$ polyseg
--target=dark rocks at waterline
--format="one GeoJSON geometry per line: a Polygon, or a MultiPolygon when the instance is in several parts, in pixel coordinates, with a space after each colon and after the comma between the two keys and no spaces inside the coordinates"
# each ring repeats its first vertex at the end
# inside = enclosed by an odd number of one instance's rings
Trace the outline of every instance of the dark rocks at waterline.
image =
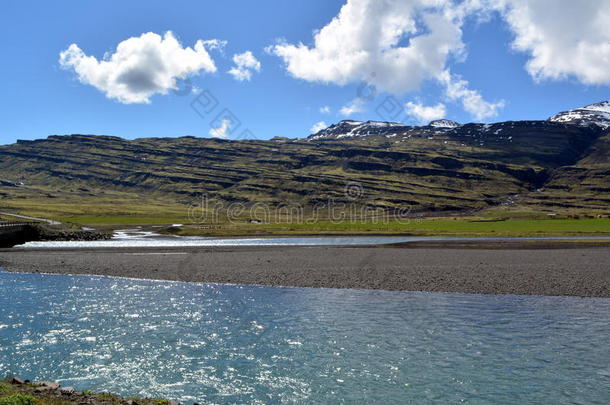
{"type": "Polygon", "coordinates": [[[108,240],[112,238],[112,234],[110,233],[86,230],[75,230],[56,228],[49,226],[37,225],[32,227],[37,241],[89,241],[108,240]]]}
{"type": "MultiPolygon", "coordinates": [[[[48,381],[42,381],[30,383],[30,381],[22,379],[17,376],[5,381],[11,384],[12,386],[7,395],[20,394],[33,397],[34,403],[60,403],[68,405],[180,405],[179,402],[164,399],[152,398],[133,398],[127,399],[114,394],[106,393],[95,393],[90,390],[81,392],[72,387],[62,387],[59,383],[48,381]]],[[[4,399],[2,394],[0,399],[4,399]]]]}
{"type": "Polygon", "coordinates": [[[42,225],[25,225],[0,231],[0,248],[11,247],[33,241],[89,241],[108,240],[112,238],[112,234],[103,232],[84,230],[75,230],[42,225]]]}

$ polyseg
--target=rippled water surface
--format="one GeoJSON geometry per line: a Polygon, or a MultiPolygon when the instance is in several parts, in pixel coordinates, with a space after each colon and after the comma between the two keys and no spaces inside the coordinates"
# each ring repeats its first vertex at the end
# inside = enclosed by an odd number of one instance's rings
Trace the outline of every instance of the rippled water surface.
{"type": "Polygon", "coordinates": [[[186,402],[227,403],[274,403],[291,402],[316,403],[404,403],[409,401],[447,403],[466,401],[470,403],[607,403],[610,398],[610,299],[595,299],[288,288],[177,283],[82,276],[15,274],[0,273],[0,374],[12,373],[32,379],[56,380],[79,389],[105,390],[125,395],[165,397],[186,402]]]}

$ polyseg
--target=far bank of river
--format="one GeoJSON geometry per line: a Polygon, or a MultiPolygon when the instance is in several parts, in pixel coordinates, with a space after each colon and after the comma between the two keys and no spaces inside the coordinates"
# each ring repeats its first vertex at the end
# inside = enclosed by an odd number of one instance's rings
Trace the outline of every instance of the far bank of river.
{"type": "Polygon", "coordinates": [[[606,240],[573,239],[564,241],[555,239],[455,238],[331,238],[332,243],[322,238],[220,239],[158,238],[125,233],[113,241],[35,243],[29,247],[0,250],[0,266],[12,272],[106,275],[122,277],[197,282],[305,287],[315,287],[504,294],[610,297],[610,243],[606,240]]]}

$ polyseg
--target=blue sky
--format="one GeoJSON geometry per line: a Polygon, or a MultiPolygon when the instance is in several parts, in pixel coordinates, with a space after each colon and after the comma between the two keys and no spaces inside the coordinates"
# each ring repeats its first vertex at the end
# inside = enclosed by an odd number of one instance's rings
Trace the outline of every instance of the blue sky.
{"type": "MultiPolygon", "coordinates": [[[[558,46],[552,35],[557,28],[540,13],[527,8],[526,24],[537,24],[546,35],[531,39],[514,17],[523,15],[526,0],[516,0],[511,10],[482,6],[459,17],[447,17],[453,2],[446,0],[445,9],[433,11],[419,5],[427,0],[388,0],[386,9],[367,0],[353,0],[343,11],[346,1],[327,0],[187,1],[170,3],[161,1],[97,2],[68,1],[56,2],[5,1],[0,19],[0,44],[4,53],[0,66],[2,97],[0,101],[0,144],[12,143],[17,139],[36,139],[55,134],[105,134],[133,139],[139,137],[210,136],[210,130],[220,125],[228,112],[232,113],[229,134],[219,134],[234,139],[247,130],[261,140],[276,136],[303,137],[317,123],[331,124],[342,119],[380,120],[379,105],[390,98],[406,109],[400,112],[400,120],[414,124],[440,115],[460,122],[544,119],[560,111],[608,99],[610,80],[598,65],[605,56],[595,49],[581,56],[583,66],[576,65],[568,51],[582,44],[610,45],[610,25],[601,20],[597,32],[580,32],[581,23],[599,14],[595,8],[608,6],[608,2],[581,0],[591,5],[589,14],[554,17],[571,22],[560,31],[568,37],[558,46]],[[194,47],[198,40],[218,39],[227,42],[222,49],[206,48],[215,70],[206,67],[187,75],[194,89],[188,94],[179,94],[169,89],[146,98],[148,102],[126,102],[109,95],[109,89],[78,75],[79,59],[71,65],[60,65],[60,53],[75,43],[83,54],[101,60],[105,53],[114,54],[118,43],[151,32],[162,36],[170,30],[183,47],[194,47]],[[373,54],[380,49],[409,47],[412,38],[434,32],[441,26],[425,22],[425,12],[446,16],[459,32],[459,38],[452,32],[438,38],[439,48],[446,44],[455,50],[444,56],[430,55],[422,71],[420,61],[405,63],[392,59],[396,66],[386,66],[373,54]],[[401,26],[408,26],[411,16],[419,31],[406,32],[389,48],[376,44],[375,23],[405,13],[401,26]],[[238,80],[228,72],[235,64],[233,56],[249,51],[261,68],[248,67],[251,80],[238,80]],[[211,94],[219,103],[210,113],[198,114],[191,105],[201,91],[211,94]],[[376,88],[376,96],[363,99],[359,90],[363,81],[376,88]],[[339,22],[314,43],[314,31],[328,26],[335,17],[339,22]],[[358,63],[352,61],[360,46],[374,56],[358,63]],[[481,96],[477,107],[466,108],[464,101],[472,95],[481,96]],[[364,7],[369,7],[360,32],[357,14],[364,7]],[[347,116],[339,111],[353,103],[359,111],[347,116]],[[446,81],[438,78],[442,72],[449,72],[446,81]],[[328,76],[329,66],[338,71],[328,76]],[[327,105],[331,112],[319,111],[327,105]]],[[[89,78],[99,76],[97,71],[88,71],[89,78]]],[[[178,67],[181,75],[187,67],[178,67]]]]}

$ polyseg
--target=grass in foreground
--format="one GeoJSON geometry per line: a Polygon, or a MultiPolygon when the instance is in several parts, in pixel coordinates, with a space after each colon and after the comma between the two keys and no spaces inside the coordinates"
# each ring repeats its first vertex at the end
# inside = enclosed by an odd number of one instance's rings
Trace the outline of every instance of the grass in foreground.
{"type": "Polygon", "coordinates": [[[75,392],[67,394],[62,392],[58,389],[41,388],[41,384],[13,384],[7,381],[0,382],[0,405],[79,405],[83,404],[98,405],[178,405],[178,403],[164,399],[152,398],[124,398],[114,394],[108,393],[95,393],[91,391],[75,392]]]}

